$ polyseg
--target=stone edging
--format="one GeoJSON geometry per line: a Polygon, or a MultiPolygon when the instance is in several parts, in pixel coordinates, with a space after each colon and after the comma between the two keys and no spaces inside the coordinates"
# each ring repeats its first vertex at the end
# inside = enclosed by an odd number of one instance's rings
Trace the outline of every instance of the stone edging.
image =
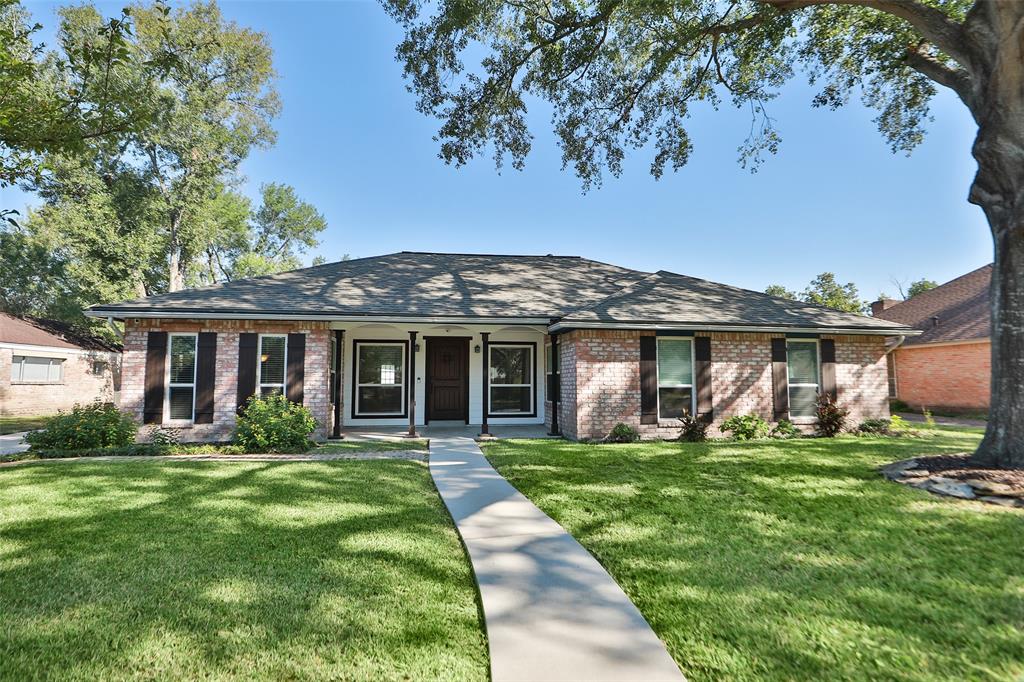
{"type": "Polygon", "coordinates": [[[928,491],[934,494],[968,500],[974,500],[1007,507],[1024,508],[1024,493],[1013,490],[1010,486],[1000,483],[978,479],[957,479],[935,474],[924,468],[919,468],[921,464],[916,457],[895,462],[879,467],[881,474],[888,480],[928,491]]]}

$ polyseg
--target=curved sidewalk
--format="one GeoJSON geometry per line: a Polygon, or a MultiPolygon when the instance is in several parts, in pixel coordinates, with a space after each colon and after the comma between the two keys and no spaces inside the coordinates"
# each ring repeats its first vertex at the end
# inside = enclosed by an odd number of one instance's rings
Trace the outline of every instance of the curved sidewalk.
{"type": "Polygon", "coordinates": [[[480,591],[489,645],[493,682],[513,680],[667,680],[680,681],[685,679],[661,642],[635,606],[604,569],[574,538],[508,483],[488,462],[473,440],[466,437],[432,437],[430,444],[430,472],[467,548],[480,591]]]}

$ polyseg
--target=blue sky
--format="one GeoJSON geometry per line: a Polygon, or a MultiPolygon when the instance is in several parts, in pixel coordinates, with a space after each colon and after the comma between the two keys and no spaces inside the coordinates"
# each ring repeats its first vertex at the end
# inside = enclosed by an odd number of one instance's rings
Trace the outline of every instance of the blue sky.
{"type": "MultiPolygon", "coordinates": [[[[737,150],[750,124],[747,112],[695,108],[690,130],[696,148],[687,167],[656,182],[648,173],[650,153],[633,153],[621,178],[607,178],[602,188],[583,194],[578,179],[561,168],[560,155],[543,105],[530,112],[536,141],[525,171],[497,171],[485,156],[458,170],[437,159],[436,122],[417,113],[393,56],[401,32],[374,2],[226,2],[221,5],[226,17],[268,34],[274,53],[284,111],[275,124],[279,137],[274,149],[256,151],[244,162],[245,191],[255,197],[261,182],[286,182],[327,217],[329,226],[316,253],[334,261],[346,253],[359,257],[404,250],[574,254],[644,270],[665,269],[759,290],[774,282],[800,291],[819,271],[834,271],[841,281],[854,281],[869,300],[882,290],[896,294],[890,278],[948,280],[991,261],[991,240],[982,212],[965,201],[975,165],[969,153],[975,126],[954,96],[943,93],[933,102],[935,121],[925,142],[911,157],[891,153],[873,124],[874,113],[854,103],[837,113],[810,107],[812,92],[799,78],[768,106],[783,136],[782,150],[754,175],[737,165],[737,150]]],[[[51,3],[25,3],[49,31],[54,23],[51,3]]],[[[33,200],[7,188],[0,204],[16,206],[33,200]]],[[[118,13],[121,2],[99,4],[106,14],[118,13]]]]}

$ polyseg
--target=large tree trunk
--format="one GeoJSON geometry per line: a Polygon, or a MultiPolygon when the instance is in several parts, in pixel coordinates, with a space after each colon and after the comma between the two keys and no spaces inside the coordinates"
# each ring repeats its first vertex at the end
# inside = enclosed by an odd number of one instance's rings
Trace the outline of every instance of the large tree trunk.
{"type": "Polygon", "coordinates": [[[990,414],[985,437],[973,457],[975,462],[989,466],[1024,467],[1024,63],[1019,45],[1014,45],[1002,55],[994,70],[984,111],[979,117],[979,133],[973,149],[979,170],[971,189],[970,200],[983,209],[989,222],[994,242],[994,265],[991,288],[991,338],[992,370],[990,414]]]}

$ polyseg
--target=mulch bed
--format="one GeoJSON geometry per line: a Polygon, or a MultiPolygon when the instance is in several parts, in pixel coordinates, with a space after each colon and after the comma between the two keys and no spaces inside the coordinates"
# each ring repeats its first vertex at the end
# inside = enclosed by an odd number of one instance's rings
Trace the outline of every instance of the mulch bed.
{"type": "Polygon", "coordinates": [[[933,473],[940,473],[945,477],[962,480],[984,480],[1011,486],[1015,492],[1024,493],[1024,468],[1010,469],[980,468],[970,462],[970,456],[965,454],[941,455],[917,458],[918,468],[927,470],[933,473]]]}
{"type": "Polygon", "coordinates": [[[979,467],[971,462],[969,453],[946,455],[922,456],[891,463],[880,468],[881,473],[890,480],[937,494],[963,499],[976,500],[1006,507],[1024,507],[1024,469],[1018,468],[1008,469],[979,467]]]}

